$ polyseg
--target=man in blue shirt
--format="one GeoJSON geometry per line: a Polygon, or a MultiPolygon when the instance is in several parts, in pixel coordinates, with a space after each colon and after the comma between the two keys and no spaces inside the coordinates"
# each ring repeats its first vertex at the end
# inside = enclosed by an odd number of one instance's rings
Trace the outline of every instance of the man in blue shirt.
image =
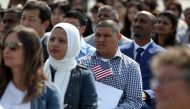
{"type": "Polygon", "coordinates": [[[123,93],[116,108],[117,109],[140,109],[142,105],[142,85],[141,74],[139,66],[136,62],[127,56],[121,53],[120,49],[118,47],[118,42],[120,35],[119,25],[112,20],[103,20],[99,22],[98,23],[95,30],[95,37],[94,41],[95,41],[96,52],[93,53],[83,57],[84,58],[79,59],[79,63],[89,68],[93,71],[96,81],[100,82],[107,85],[114,87],[123,91],[123,93]]]}
{"type": "Polygon", "coordinates": [[[77,28],[78,28],[78,29],[80,33],[81,39],[80,37],[81,41],[80,50],[78,57],[77,55],[77,59],[86,55],[95,51],[95,48],[94,47],[90,45],[85,42],[82,35],[85,31],[87,23],[87,19],[84,14],[81,13],[75,10],[70,10],[72,11],[67,12],[64,17],[64,22],[66,22],[72,24],[77,28]]]}

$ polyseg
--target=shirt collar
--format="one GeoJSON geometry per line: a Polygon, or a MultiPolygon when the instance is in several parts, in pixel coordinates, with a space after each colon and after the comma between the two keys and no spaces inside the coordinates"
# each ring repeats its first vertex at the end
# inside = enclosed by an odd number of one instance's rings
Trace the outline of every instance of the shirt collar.
{"type": "MultiPolygon", "coordinates": [[[[113,58],[112,56],[112,59],[117,57],[122,58],[122,54],[119,48],[117,48],[117,50],[114,56],[113,58]]],[[[98,55],[97,50],[92,56],[96,58],[96,59],[100,59],[102,58],[98,55]]]]}
{"type": "Polygon", "coordinates": [[[139,47],[144,49],[145,51],[147,49],[149,45],[153,42],[152,38],[151,41],[145,45],[143,46],[139,46],[134,40],[134,47],[135,49],[134,50],[138,49],[139,47]]]}

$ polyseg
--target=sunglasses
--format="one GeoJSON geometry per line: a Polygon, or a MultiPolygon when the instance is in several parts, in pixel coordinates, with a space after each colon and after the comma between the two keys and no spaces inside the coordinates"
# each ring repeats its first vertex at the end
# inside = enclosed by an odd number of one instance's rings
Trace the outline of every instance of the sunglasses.
{"type": "Polygon", "coordinates": [[[13,42],[5,43],[1,44],[3,42],[0,42],[0,47],[1,46],[0,48],[4,49],[8,47],[11,51],[16,51],[19,47],[23,46],[23,44],[19,42],[13,42]]]}

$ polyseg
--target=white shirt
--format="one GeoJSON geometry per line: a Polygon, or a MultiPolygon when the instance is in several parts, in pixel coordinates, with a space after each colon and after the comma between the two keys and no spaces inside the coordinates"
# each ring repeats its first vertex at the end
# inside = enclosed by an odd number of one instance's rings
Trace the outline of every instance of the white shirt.
{"type": "MultiPolygon", "coordinates": [[[[117,57],[115,56],[120,56],[120,52],[118,50],[120,48],[117,48],[117,50],[115,54],[113,58],[117,57]]],[[[100,57],[102,61],[107,62],[111,60],[109,59],[107,59],[100,57]]]]}
{"type": "Polygon", "coordinates": [[[26,94],[26,92],[24,92],[16,88],[12,81],[10,81],[6,89],[5,90],[5,91],[0,101],[0,105],[5,109],[30,109],[31,107],[31,102],[23,103],[22,104],[23,100],[23,99],[26,94]]]}
{"type": "Polygon", "coordinates": [[[136,51],[139,47],[144,49],[145,50],[141,53],[141,57],[144,53],[144,52],[153,41],[151,38],[151,41],[145,45],[143,46],[139,46],[134,40],[134,60],[136,58],[137,52],[138,51],[136,51]]]}

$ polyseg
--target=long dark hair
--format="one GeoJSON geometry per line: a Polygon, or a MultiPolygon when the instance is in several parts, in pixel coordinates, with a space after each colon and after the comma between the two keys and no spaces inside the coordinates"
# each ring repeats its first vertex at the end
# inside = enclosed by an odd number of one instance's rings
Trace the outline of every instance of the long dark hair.
{"type": "Polygon", "coordinates": [[[131,38],[131,30],[130,29],[132,24],[129,20],[128,16],[128,12],[129,8],[134,7],[135,7],[140,11],[144,10],[143,9],[143,7],[142,2],[138,1],[133,1],[129,2],[129,4],[127,6],[127,10],[125,15],[124,26],[121,30],[121,33],[125,36],[129,38],[131,38]]]}
{"type": "MultiPolygon", "coordinates": [[[[36,32],[35,31],[35,30],[25,27],[21,26],[19,26],[9,31],[5,36],[3,40],[4,41],[9,36],[10,38],[9,34],[14,33],[16,33],[18,38],[23,45],[24,57],[24,64],[20,81],[19,80],[20,84],[21,84],[26,87],[27,93],[23,101],[25,102],[28,101],[33,100],[31,99],[35,98],[40,95],[44,86],[44,81],[47,80],[47,79],[43,71],[43,65],[42,48],[36,32]]],[[[12,72],[10,68],[6,66],[5,67],[4,60],[2,63],[2,67],[3,71],[0,75],[0,97],[2,96],[8,84],[13,78],[12,72]]]]}
{"type": "MultiPolygon", "coordinates": [[[[176,38],[177,26],[177,21],[178,23],[177,17],[172,13],[174,12],[168,11],[163,11],[165,12],[161,12],[158,17],[163,16],[167,17],[171,22],[173,31],[170,35],[171,36],[168,36],[164,42],[164,45],[161,45],[165,47],[168,46],[172,46],[177,44],[176,38]]],[[[153,38],[153,39],[157,44],[158,42],[158,35],[156,32],[155,35],[153,38]]]]}

